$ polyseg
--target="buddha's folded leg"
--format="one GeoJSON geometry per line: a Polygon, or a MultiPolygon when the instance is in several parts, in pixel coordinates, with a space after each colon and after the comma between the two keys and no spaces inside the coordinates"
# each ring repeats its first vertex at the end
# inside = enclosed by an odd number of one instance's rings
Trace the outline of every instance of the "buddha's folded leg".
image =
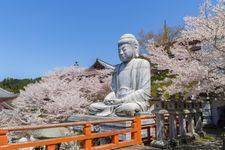
{"type": "Polygon", "coordinates": [[[135,115],[135,111],[137,110],[141,111],[141,110],[140,106],[136,103],[124,103],[115,109],[115,113],[117,116],[126,117],[131,117],[135,115]]]}
{"type": "Polygon", "coordinates": [[[88,110],[91,115],[94,115],[103,111],[105,107],[105,104],[101,102],[96,102],[98,103],[93,103],[89,106],[88,110]]]}
{"type": "Polygon", "coordinates": [[[113,106],[107,105],[106,106],[103,102],[99,102],[97,103],[93,103],[90,105],[88,111],[89,109],[89,114],[99,116],[108,116],[112,114],[113,112],[113,106]]]}

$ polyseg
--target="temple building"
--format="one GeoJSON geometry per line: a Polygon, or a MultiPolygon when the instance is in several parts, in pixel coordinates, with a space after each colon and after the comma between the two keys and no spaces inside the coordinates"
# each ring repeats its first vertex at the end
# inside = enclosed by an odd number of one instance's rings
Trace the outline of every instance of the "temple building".
{"type": "Polygon", "coordinates": [[[1,88],[0,89],[0,110],[4,108],[5,109],[12,109],[12,106],[10,105],[12,100],[14,100],[18,95],[8,91],[1,88]]]}
{"type": "Polygon", "coordinates": [[[114,70],[114,68],[115,66],[108,63],[102,60],[98,59],[96,59],[95,63],[88,69],[98,69],[96,70],[109,69],[114,70]]]}

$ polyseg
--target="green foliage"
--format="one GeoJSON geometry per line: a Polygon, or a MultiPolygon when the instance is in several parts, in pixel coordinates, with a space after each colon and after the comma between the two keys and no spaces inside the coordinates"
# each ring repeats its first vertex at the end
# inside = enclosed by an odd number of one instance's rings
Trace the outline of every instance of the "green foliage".
{"type": "Polygon", "coordinates": [[[215,138],[207,134],[208,135],[202,136],[201,135],[200,140],[205,141],[211,141],[211,142],[215,141],[215,138]]]}
{"type": "Polygon", "coordinates": [[[186,89],[190,89],[197,85],[197,84],[200,82],[195,80],[191,82],[190,82],[186,85],[185,86],[186,89]]]}
{"type": "Polygon", "coordinates": [[[152,83],[151,86],[151,95],[153,98],[157,96],[157,89],[160,88],[164,91],[161,92],[163,92],[163,96],[165,99],[169,99],[170,95],[169,94],[165,89],[165,87],[167,87],[171,85],[173,83],[172,80],[166,80],[168,81],[164,80],[167,78],[168,79],[172,79],[176,78],[176,75],[172,74],[171,74],[169,70],[158,70],[154,69],[152,70],[151,83],[152,83]]]}
{"type": "Polygon", "coordinates": [[[165,91],[163,94],[164,97],[167,101],[170,97],[170,95],[168,91],[165,91]]]}
{"type": "Polygon", "coordinates": [[[34,83],[40,80],[42,78],[30,79],[17,79],[9,78],[5,78],[4,80],[0,82],[0,87],[7,90],[12,92],[15,93],[19,93],[20,90],[24,90],[24,87],[29,84],[32,83],[34,83]]]}
{"type": "Polygon", "coordinates": [[[183,93],[181,94],[182,93],[176,94],[176,97],[180,99],[182,98],[186,98],[190,95],[189,94],[188,95],[189,91],[198,85],[199,81],[193,80],[195,81],[192,81],[185,85],[183,86],[185,87],[183,93]]]}
{"type": "Polygon", "coordinates": [[[169,94],[165,89],[164,87],[167,87],[172,84],[172,81],[166,81],[168,82],[163,82],[159,83],[153,82],[151,86],[151,95],[152,97],[156,97],[157,95],[157,89],[160,88],[164,91],[161,92],[163,92],[163,96],[166,98],[169,98],[169,94]]]}
{"type": "Polygon", "coordinates": [[[184,94],[185,96],[186,92],[182,93],[176,93],[174,96],[175,99],[178,100],[183,100],[184,98],[184,94]]]}
{"type": "Polygon", "coordinates": [[[176,78],[176,75],[170,73],[169,70],[161,70],[163,71],[155,70],[157,71],[152,71],[153,75],[152,74],[151,80],[152,82],[157,81],[157,80],[162,81],[166,78],[172,78],[170,79],[175,78],[176,78]]]}

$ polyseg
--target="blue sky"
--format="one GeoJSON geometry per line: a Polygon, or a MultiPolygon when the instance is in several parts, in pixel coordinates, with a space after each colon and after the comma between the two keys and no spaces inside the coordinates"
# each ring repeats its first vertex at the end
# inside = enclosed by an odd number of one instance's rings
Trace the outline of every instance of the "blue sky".
{"type": "Polygon", "coordinates": [[[180,26],[184,25],[183,16],[194,16],[198,15],[199,7],[203,0],[13,0],[2,0],[0,3],[0,81],[6,77],[19,78],[35,78],[43,75],[55,68],[72,66],[76,60],[80,66],[87,67],[94,63],[96,57],[113,64],[119,63],[117,52],[117,42],[120,36],[125,33],[131,33],[135,35],[142,29],[145,31],[159,32],[163,25],[165,19],[169,26],[180,26]]]}

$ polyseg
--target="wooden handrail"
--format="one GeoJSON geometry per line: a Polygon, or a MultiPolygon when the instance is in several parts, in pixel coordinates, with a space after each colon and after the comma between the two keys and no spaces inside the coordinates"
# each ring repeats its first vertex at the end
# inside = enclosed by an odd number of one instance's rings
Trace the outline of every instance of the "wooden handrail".
{"type": "Polygon", "coordinates": [[[86,139],[85,135],[78,135],[74,136],[64,137],[51,139],[41,140],[34,141],[22,143],[12,143],[5,145],[0,146],[0,150],[13,150],[19,148],[23,148],[32,147],[48,145],[55,145],[61,143],[73,141],[80,140],[84,140],[86,139]]]}
{"type": "MultiPolygon", "coordinates": [[[[55,149],[55,145],[66,142],[77,141],[84,141],[84,149],[99,149],[104,149],[117,148],[131,145],[140,144],[142,143],[142,139],[141,130],[142,130],[141,121],[143,119],[150,119],[154,118],[154,116],[150,116],[146,117],[135,116],[134,118],[128,118],[111,120],[91,121],[82,122],[74,123],[66,123],[56,124],[37,126],[14,127],[6,128],[0,128],[0,150],[12,150],[20,148],[34,147],[39,146],[46,146],[48,150],[53,150],[55,149]],[[50,128],[64,127],[68,127],[71,126],[84,126],[83,133],[82,135],[74,135],[49,139],[33,141],[31,141],[23,143],[8,143],[7,134],[12,131],[17,131],[34,130],[50,128]],[[131,123],[131,127],[129,128],[111,131],[109,131],[94,133],[91,132],[91,126],[94,125],[110,123],[124,122],[128,121],[132,122],[131,123]],[[111,136],[112,138],[112,143],[106,144],[102,146],[93,146],[92,144],[92,140],[98,138],[108,137],[111,136]],[[131,139],[126,141],[119,141],[119,136],[120,134],[124,134],[126,133],[131,133],[131,139]]],[[[154,126],[149,126],[149,128],[154,128],[154,126]]]]}
{"type": "MultiPolygon", "coordinates": [[[[118,148],[127,146],[131,145],[140,144],[145,140],[149,142],[153,140],[156,136],[156,124],[146,124],[142,126],[143,120],[148,119],[156,119],[155,115],[147,115],[145,116],[136,116],[132,118],[128,118],[108,120],[92,121],[75,122],[46,125],[32,126],[14,127],[4,128],[0,128],[0,150],[15,150],[19,148],[35,147],[40,146],[46,146],[48,150],[55,150],[57,144],[64,143],[74,141],[83,141],[83,148],[89,150],[102,150],[107,149],[118,148]],[[83,133],[79,135],[71,135],[63,137],[56,137],[56,138],[32,141],[21,143],[8,143],[8,138],[7,136],[9,132],[18,131],[34,130],[43,129],[63,127],[75,127],[78,126],[83,126],[83,133]],[[123,129],[114,130],[97,132],[97,133],[92,132],[92,127],[96,125],[104,125],[108,124],[113,126],[113,124],[120,122],[127,122],[131,123],[130,127],[123,129]],[[92,145],[92,140],[98,138],[103,138],[106,137],[112,137],[111,143],[109,143],[99,146],[92,145]],[[131,133],[131,140],[120,141],[120,134],[126,134],[131,133]],[[142,130],[147,130],[147,138],[142,139],[142,130]],[[154,135],[151,133],[153,128],[154,135]]],[[[164,117],[165,122],[164,125],[168,127],[169,126],[168,121],[169,114],[165,114],[164,117]]],[[[176,115],[176,127],[179,123],[176,115]]],[[[179,130],[176,131],[179,132],[179,130]]]]}

